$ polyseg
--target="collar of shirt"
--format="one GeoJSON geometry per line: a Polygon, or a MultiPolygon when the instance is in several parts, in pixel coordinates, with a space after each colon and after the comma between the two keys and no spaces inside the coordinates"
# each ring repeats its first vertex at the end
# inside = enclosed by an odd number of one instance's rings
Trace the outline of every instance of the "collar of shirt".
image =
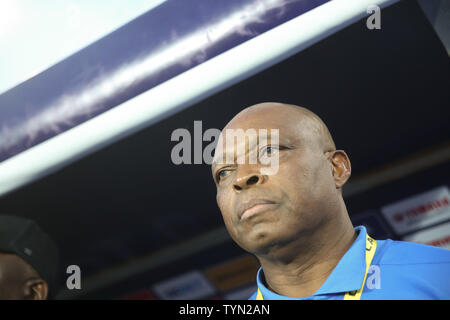
{"type": "MultiPolygon", "coordinates": [[[[364,277],[366,266],[365,258],[366,250],[366,236],[367,232],[365,226],[358,226],[354,230],[359,233],[356,239],[341,259],[327,279],[313,296],[333,294],[343,293],[344,294],[349,291],[357,290],[361,287],[364,277]]],[[[279,295],[271,291],[264,285],[262,268],[259,268],[257,275],[257,285],[265,300],[279,300],[298,299],[295,298],[279,295]]]]}

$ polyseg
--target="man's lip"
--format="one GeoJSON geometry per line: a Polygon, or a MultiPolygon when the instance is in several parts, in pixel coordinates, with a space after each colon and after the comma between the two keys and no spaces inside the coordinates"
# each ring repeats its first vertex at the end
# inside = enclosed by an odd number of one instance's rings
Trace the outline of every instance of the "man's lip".
{"type": "Polygon", "coordinates": [[[270,204],[275,204],[275,202],[270,200],[264,199],[252,199],[252,200],[245,202],[241,203],[238,207],[238,214],[240,221],[246,211],[253,208],[258,205],[263,205],[267,204],[272,205],[270,204]]]}

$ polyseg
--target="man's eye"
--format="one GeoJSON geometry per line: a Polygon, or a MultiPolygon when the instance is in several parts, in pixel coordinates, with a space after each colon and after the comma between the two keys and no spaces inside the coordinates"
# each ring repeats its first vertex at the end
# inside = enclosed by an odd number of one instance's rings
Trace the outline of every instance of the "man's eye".
{"type": "Polygon", "coordinates": [[[268,146],[262,151],[262,155],[265,156],[271,156],[277,152],[279,151],[279,147],[275,146],[268,146]]]}
{"type": "Polygon", "coordinates": [[[230,170],[224,169],[225,170],[220,170],[217,175],[217,180],[219,180],[219,181],[224,178],[228,176],[230,172],[230,170]]]}
{"type": "Polygon", "coordinates": [[[268,155],[272,155],[273,153],[277,151],[276,147],[270,146],[268,148],[267,146],[266,152],[268,155]]]}

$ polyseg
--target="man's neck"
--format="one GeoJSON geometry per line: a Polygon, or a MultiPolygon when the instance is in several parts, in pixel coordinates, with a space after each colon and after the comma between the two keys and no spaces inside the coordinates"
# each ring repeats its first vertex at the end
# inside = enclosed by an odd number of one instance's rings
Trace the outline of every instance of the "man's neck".
{"type": "Polygon", "coordinates": [[[297,255],[283,259],[278,253],[275,259],[269,256],[265,257],[258,257],[260,261],[264,274],[266,285],[269,289],[281,295],[298,298],[312,296],[323,284],[357,237],[352,225],[348,224],[341,232],[323,233],[327,236],[316,237],[307,243],[300,241],[291,244],[281,250],[288,252],[297,252],[297,255]]]}

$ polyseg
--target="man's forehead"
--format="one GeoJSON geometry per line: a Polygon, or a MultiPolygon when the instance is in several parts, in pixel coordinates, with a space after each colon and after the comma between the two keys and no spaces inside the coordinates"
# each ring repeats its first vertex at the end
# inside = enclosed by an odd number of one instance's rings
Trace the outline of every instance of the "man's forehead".
{"type": "Polygon", "coordinates": [[[268,126],[278,126],[285,125],[290,122],[291,123],[299,122],[305,119],[311,119],[317,116],[309,110],[305,108],[293,105],[278,103],[268,102],[254,105],[247,108],[238,113],[228,124],[227,127],[240,126],[244,126],[249,123],[253,123],[253,125],[268,126]]]}
{"type": "Polygon", "coordinates": [[[302,140],[305,131],[311,130],[311,125],[314,120],[306,114],[298,110],[294,110],[282,108],[277,108],[271,109],[263,108],[249,111],[245,110],[239,114],[228,123],[222,131],[223,136],[227,130],[242,130],[247,131],[252,129],[257,131],[266,130],[269,132],[272,130],[278,130],[280,138],[287,140],[302,140]]]}
{"type": "MultiPolygon", "coordinates": [[[[257,132],[260,130],[278,130],[278,136],[280,143],[284,143],[293,145],[298,144],[304,145],[311,144],[321,149],[331,149],[335,148],[330,134],[326,126],[318,116],[306,108],[279,103],[262,103],[247,108],[239,113],[226,125],[221,134],[221,138],[226,139],[226,130],[241,130],[245,131],[254,130],[257,132]]],[[[225,149],[216,149],[215,159],[218,155],[217,152],[222,153],[226,151],[225,149]]],[[[232,149],[235,146],[231,145],[232,149]]]]}

